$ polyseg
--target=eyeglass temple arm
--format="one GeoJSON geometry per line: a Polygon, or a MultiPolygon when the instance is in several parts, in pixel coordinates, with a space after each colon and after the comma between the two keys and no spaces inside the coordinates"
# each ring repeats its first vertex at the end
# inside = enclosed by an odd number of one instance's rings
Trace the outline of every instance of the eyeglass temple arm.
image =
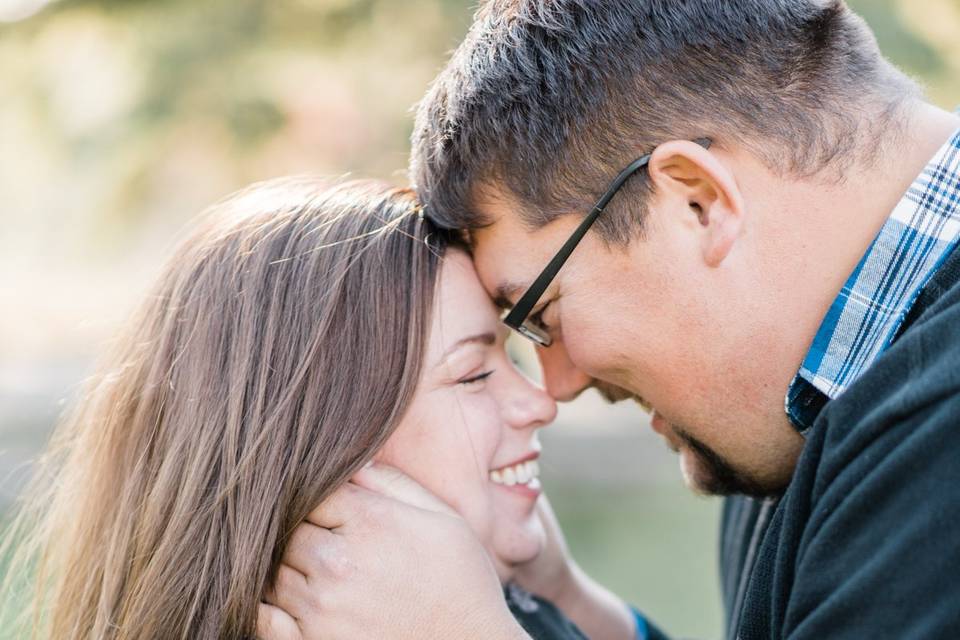
{"type": "MultiPolygon", "coordinates": [[[[517,327],[524,321],[578,244],[600,214],[631,175],[648,164],[652,154],[645,154],[632,162],[620,172],[594,207],[560,249],[504,319],[508,326],[517,327]]],[[[708,150],[712,141],[708,138],[698,138],[693,141],[708,150]]]]}
{"type": "Polygon", "coordinates": [[[547,287],[557,274],[597,217],[604,210],[597,206],[588,214],[569,238],[504,319],[505,323],[510,326],[519,326],[527,316],[542,296],[547,287]]]}

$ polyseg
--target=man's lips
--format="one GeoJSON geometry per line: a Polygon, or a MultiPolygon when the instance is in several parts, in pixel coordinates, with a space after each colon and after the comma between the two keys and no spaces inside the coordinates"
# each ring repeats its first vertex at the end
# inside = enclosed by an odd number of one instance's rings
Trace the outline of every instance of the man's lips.
{"type": "Polygon", "coordinates": [[[650,423],[653,430],[665,439],[668,447],[675,452],[679,452],[679,445],[675,440],[675,435],[669,424],[663,416],[654,410],[650,423]]]}
{"type": "Polygon", "coordinates": [[[654,410],[652,415],[650,424],[654,431],[661,435],[665,437],[667,428],[666,422],[660,414],[654,410]]]}
{"type": "Polygon", "coordinates": [[[680,448],[674,440],[674,434],[668,422],[653,407],[646,399],[621,387],[607,383],[596,381],[593,385],[604,399],[611,403],[617,402],[628,399],[632,399],[645,411],[651,414],[651,425],[654,431],[663,437],[667,442],[669,448],[676,452],[680,448]]]}

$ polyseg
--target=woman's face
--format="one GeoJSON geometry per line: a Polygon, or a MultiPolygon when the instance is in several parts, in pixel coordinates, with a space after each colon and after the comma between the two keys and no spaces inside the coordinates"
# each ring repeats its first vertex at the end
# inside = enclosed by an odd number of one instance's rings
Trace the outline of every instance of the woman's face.
{"type": "Polygon", "coordinates": [[[551,397],[519,372],[506,353],[504,344],[508,331],[499,321],[499,312],[484,292],[468,256],[453,249],[447,252],[441,271],[423,373],[409,411],[375,459],[403,470],[463,516],[492,556],[501,580],[509,580],[513,565],[534,559],[542,549],[545,534],[534,510],[540,492],[537,461],[540,449],[536,431],[554,420],[557,407],[551,397]]]}

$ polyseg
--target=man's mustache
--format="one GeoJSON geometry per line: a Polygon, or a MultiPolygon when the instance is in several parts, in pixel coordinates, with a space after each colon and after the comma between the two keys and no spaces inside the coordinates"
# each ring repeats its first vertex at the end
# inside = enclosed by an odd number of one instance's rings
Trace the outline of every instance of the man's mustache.
{"type": "Polygon", "coordinates": [[[594,381],[593,386],[596,389],[603,399],[610,403],[616,403],[624,400],[633,399],[645,409],[650,411],[651,407],[641,398],[632,392],[612,384],[600,381],[594,381]]]}

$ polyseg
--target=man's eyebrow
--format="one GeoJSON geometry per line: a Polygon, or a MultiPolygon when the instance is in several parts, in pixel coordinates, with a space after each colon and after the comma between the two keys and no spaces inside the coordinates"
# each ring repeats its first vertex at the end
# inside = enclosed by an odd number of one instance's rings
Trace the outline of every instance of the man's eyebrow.
{"type": "Polygon", "coordinates": [[[526,287],[517,283],[511,282],[504,282],[499,284],[495,291],[494,302],[498,308],[505,309],[511,308],[514,304],[512,301],[513,296],[523,291],[526,287]]]}
{"type": "Polygon", "coordinates": [[[466,345],[475,343],[490,346],[496,343],[497,337],[494,332],[487,332],[463,338],[455,343],[445,351],[441,358],[442,361],[449,357],[452,353],[466,345]]]}

